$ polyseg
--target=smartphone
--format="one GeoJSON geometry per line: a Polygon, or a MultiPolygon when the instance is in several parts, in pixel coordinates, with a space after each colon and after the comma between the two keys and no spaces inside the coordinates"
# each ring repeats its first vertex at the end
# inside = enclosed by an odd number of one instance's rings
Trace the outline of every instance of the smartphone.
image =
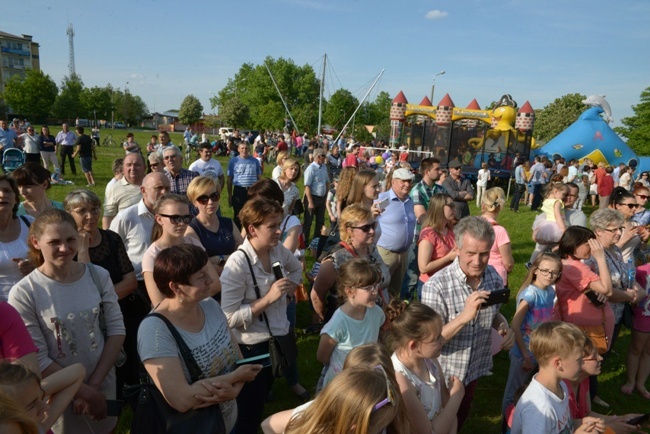
{"type": "Polygon", "coordinates": [[[376,203],[376,204],[378,208],[381,212],[385,211],[389,203],[389,198],[387,197],[382,200],[377,202],[376,203]]]}
{"type": "Polygon", "coordinates": [[[627,424],[632,425],[639,425],[645,422],[650,418],[650,414],[645,414],[626,421],[627,424]]]}
{"type": "Polygon", "coordinates": [[[592,290],[590,289],[583,292],[583,293],[595,307],[600,307],[604,306],[604,303],[599,300],[598,299],[597,294],[592,290]]]}
{"type": "Polygon", "coordinates": [[[270,354],[266,353],[268,354],[264,354],[244,359],[239,360],[235,363],[238,365],[253,364],[259,364],[265,367],[270,367],[271,363],[270,354]]]}
{"type": "Polygon", "coordinates": [[[481,309],[497,304],[504,304],[508,302],[510,297],[510,289],[506,288],[498,290],[490,292],[490,293],[481,306],[481,309]]]}
{"type": "Polygon", "coordinates": [[[107,416],[113,416],[117,417],[121,415],[124,403],[124,401],[122,400],[106,400],[107,406],[107,416]]]}
{"type": "Polygon", "coordinates": [[[272,269],[276,280],[279,280],[285,277],[285,274],[281,263],[279,262],[274,262],[272,265],[272,269]]]}

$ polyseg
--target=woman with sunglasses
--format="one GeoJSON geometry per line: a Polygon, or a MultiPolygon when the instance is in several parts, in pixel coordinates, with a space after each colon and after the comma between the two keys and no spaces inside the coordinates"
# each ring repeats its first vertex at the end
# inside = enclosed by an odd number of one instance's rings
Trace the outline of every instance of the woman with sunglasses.
{"type": "Polygon", "coordinates": [[[642,184],[645,188],[650,188],[650,180],[649,173],[647,172],[641,172],[637,177],[634,184],[638,183],[642,184]]]}
{"type": "Polygon", "coordinates": [[[644,226],[639,226],[636,222],[632,220],[639,206],[635,195],[629,192],[622,187],[616,187],[612,192],[610,199],[609,208],[619,211],[624,216],[623,232],[616,244],[621,250],[623,256],[623,260],[627,263],[633,257],[635,249],[640,248],[644,248],[650,234],[650,231],[644,226]]]}
{"type": "Polygon", "coordinates": [[[193,179],[188,187],[187,196],[198,212],[189,224],[184,235],[197,238],[206,250],[212,264],[220,275],[228,258],[243,242],[243,238],[234,223],[232,219],[217,215],[220,207],[221,188],[217,180],[212,177],[201,176],[193,179]]]}
{"type": "MultiPolygon", "coordinates": [[[[154,308],[166,297],[159,290],[153,276],[154,261],[159,252],[174,245],[187,244],[192,244],[204,249],[198,238],[185,235],[188,226],[193,218],[189,210],[189,204],[186,197],[174,194],[164,194],[156,203],[154,207],[155,221],[152,231],[151,244],[143,256],[142,263],[142,271],[148,295],[154,308]]],[[[214,296],[222,289],[215,267],[208,267],[212,283],[210,287],[210,295],[214,296]]]]}
{"type": "Polygon", "coordinates": [[[635,213],[630,220],[637,223],[641,226],[646,226],[650,224],[650,211],[646,207],[647,202],[650,197],[650,187],[643,184],[644,183],[637,182],[634,187],[633,192],[635,198],[638,206],[635,213]]]}
{"type": "Polygon", "coordinates": [[[339,219],[339,233],[342,240],[332,252],[322,259],[320,268],[310,295],[314,310],[322,322],[328,321],[338,306],[338,298],[336,286],[337,276],[341,266],[353,258],[367,258],[380,268],[382,276],[379,294],[384,301],[388,301],[387,287],[390,282],[390,272],[388,267],[380,256],[375,244],[375,230],[377,226],[371,211],[358,204],[347,206],[339,219]]]}

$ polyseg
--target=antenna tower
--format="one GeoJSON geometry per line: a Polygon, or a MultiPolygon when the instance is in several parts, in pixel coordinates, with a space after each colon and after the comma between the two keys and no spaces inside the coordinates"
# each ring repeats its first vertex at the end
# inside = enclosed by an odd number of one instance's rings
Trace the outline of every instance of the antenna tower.
{"type": "Polygon", "coordinates": [[[71,78],[76,75],[75,61],[74,54],[74,38],[75,34],[73,28],[73,24],[69,23],[66,33],[68,35],[69,45],[69,74],[71,78]]]}

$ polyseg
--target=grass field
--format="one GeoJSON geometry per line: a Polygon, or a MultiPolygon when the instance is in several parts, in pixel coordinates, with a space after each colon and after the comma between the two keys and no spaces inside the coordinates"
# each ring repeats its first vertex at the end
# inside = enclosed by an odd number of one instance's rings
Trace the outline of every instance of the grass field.
{"type": "MultiPolygon", "coordinates": [[[[481,379],[476,392],[472,413],[462,432],[467,433],[498,433],[500,428],[500,408],[509,366],[508,353],[502,352],[494,357],[493,375],[481,379]]],[[[628,330],[623,329],[612,356],[605,363],[600,377],[599,396],[612,405],[608,410],[594,406],[594,410],[606,414],[645,413],[650,411],[650,403],[639,395],[625,396],[619,390],[625,379],[625,359],[631,335],[628,330]]],[[[512,291],[510,302],[502,308],[502,312],[509,321],[514,313],[514,300],[520,284],[523,280],[526,272],[524,264],[528,261],[533,245],[531,238],[531,225],[536,214],[521,206],[518,214],[505,210],[498,220],[508,231],[511,238],[515,267],[509,278],[512,291]]],[[[301,303],[298,308],[298,332],[300,383],[312,391],[323,366],[316,360],[316,350],[319,337],[304,335],[301,330],[311,323],[311,313],[306,303],[301,303]]],[[[120,147],[108,148],[100,146],[97,150],[98,161],[92,162],[97,186],[92,189],[102,198],[104,197],[104,186],[112,178],[111,163],[114,158],[123,157],[124,153],[120,147]]],[[[267,414],[299,405],[299,401],[292,393],[284,380],[280,378],[273,387],[275,399],[267,404],[266,409],[267,414]]],[[[86,182],[77,162],[77,176],[71,176],[68,169],[66,179],[75,182],[75,186],[53,186],[49,193],[49,198],[61,201],[70,190],[85,186],[86,182]]],[[[133,131],[137,142],[144,149],[153,131],[133,131]]],[[[130,412],[126,411],[121,420],[119,433],[128,433],[130,412]]],[[[221,203],[223,216],[232,217],[232,210],[227,205],[227,196],[223,194],[221,203]]],[[[118,143],[126,134],[126,130],[112,130],[113,137],[118,143]]],[[[182,133],[172,133],[172,142],[177,144],[182,142],[182,133]]],[[[225,170],[227,165],[227,157],[218,158],[225,170]]],[[[273,165],[266,165],[265,174],[269,177],[273,165]]],[[[472,204],[472,215],[478,214],[476,207],[472,204]]],[[[110,130],[104,130],[101,135],[103,139],[110,130]]],[[[309,266],[314,261],[309,257],[309,266]]],[[[56,136],[58,129],[51,132],[56,136]]]]}

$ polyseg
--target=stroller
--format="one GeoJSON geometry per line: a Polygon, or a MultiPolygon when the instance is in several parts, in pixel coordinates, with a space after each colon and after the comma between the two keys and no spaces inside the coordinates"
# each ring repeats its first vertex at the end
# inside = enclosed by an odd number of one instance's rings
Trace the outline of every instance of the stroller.
{"type": "Polygon", "coordinates": [[[18,168],[24,164],[25,160],[25,156],[23,151],[17,148],[9,148],[4,151],[2,157],[2,167],[5,173],[11,173],[18,168]]]}

